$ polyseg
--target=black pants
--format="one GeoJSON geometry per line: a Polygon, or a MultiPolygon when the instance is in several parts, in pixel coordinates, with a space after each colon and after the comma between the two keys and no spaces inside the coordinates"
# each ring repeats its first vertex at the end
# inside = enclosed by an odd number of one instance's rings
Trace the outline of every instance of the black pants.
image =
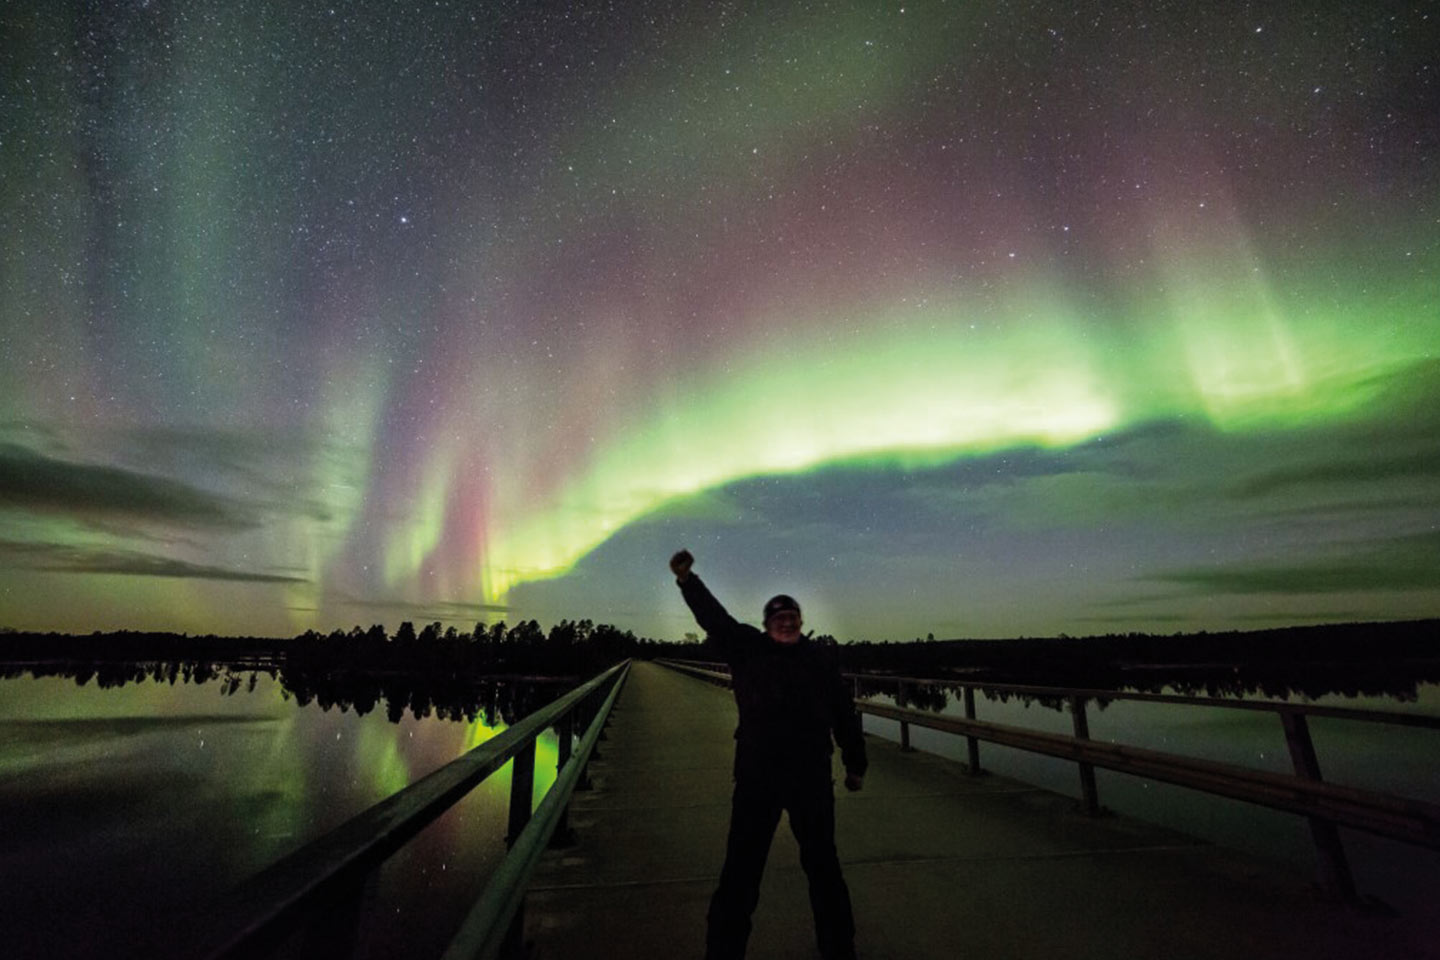
{"type": "Polygon", "coordinates": [[[782,809],[788,812],[791,829],[799,845],[801,862],[807,876],[818,946],[825,960],[847,960],[854,956],[854,925],[849,892],[842,875],[834,843],[834,796],[827,769],[824,776],[798,776],[793,772],[738,777],[734,793],[725,862],[708,914],[706,960],[737,960],[744,955],[769,849],[782,809]]]}

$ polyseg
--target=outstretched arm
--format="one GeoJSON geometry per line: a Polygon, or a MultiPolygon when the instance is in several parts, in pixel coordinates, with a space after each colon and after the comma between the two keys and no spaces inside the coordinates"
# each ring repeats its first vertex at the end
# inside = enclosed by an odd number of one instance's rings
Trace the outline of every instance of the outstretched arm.
{"type": "Polygon", "coordinates": [[[686,550],[681,550],[672,556],[669,566],[675,575],[683,596],[700,626],[719,646],[727,661],[734,655],[737,643],[745,641],[747,633],[759,633],[753,628],[737,622],[711,593],[697,575],[692,572],[693,556],[686,550]]]}

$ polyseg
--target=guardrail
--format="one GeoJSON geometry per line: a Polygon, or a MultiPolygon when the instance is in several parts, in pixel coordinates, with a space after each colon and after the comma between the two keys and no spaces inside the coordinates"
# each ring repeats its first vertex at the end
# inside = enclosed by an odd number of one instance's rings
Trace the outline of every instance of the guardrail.
{"type": "MultiPolygon", "coordinates": [[[[1354,902],[1358,897],[1337,828],[1343,826],[1432,849],[1440,849],[1440,805],[1370,790],[1327,783],[1322,778],[1306,717],[1315,716],[1440,730],[1440,718],[1414,714],[1272,701],[1248,701],[1090,689],[1000,684],[868,674],[844,674],[855,685],[858,711],[899,722],[902,750],[909,750],[911,724],[967,737],[968,772],[980,774],[979,740],[1068,760],[1078,764],[1083,809],[1092,816],[1101,813],[1093,770],[1097,767],[1162,781],[1307,817],[1318,856],[1321,883],[1335,895],[1354,902]],[[1085,705],[1091,700],[1124,700],[1262,711],[1279,715],[1295,774],[1280,774],[1126,745],[1091,741],[1085,705]],[[1072,715],[1074,735],[1053,734],[976,719],[975,690],[1030,696],[1067,703],[1072,715]],[[953,717],[857,700],[861,684],[895,685],[899,702],[910,685],[934,685],[963,690],[964,717],[953,717]]],[[[716,662],[660,660],[667,666],[719,683],[729,684],[729,666],[716,662]]]]}
{"type": "Polygon", "coordinates": [[[347,956],[352,951],[365,883],[381,863],[485,779],[512,761],[507,840],[510,848],[445,953],[447,960],[489,960],[504,950],[518,953],[525,889],[535,864],[557,830],[563,834],[570,795],[579,783],[629,669],[628,659],[592,678],[443,767],[365,811],[253,877],[202,918],[208,945],[190,953],[218,959],[265,956],[310,920],[310,937],[326,956],[347,956]],[[552,726],[559,731],[558,777],[531,814],[536,739],[552,726]],[[577,719],[587,720],[578,746],[573,744],[577,719]],[[591,710],[591,700],[604,698],[591,710]]]}

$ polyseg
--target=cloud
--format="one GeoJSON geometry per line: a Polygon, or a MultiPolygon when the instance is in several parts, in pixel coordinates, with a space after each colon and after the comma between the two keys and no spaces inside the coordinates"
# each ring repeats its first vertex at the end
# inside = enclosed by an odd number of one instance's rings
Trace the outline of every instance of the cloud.
{"type": "Polygon", "coordinates": [[[80,463],[52,458],[15,444],[0,444],[0,506],[36,512],[70,514],[82,517],[138,519],[185,526],[227,530],[249,529],[259,525],[251,507],[170,479],[114,467],[80,463]]]}
{"type": "Polygon", "coordinates": [[[1327,609],[1322,611],[1308,610],[1288,610],[1250,613],[1236,613],[1231,615],[1230,619],[1240,622],[1259,622],[1300,623],[1308,621],[1325,622],[1329,623],[1364,620],[1373,618],[1374,614],[1369,611],[1356,609],[1343,609],[1337,610],[1327,609]]]}
{"type": "Polygon", "coordinates": [[[1198,588],[1201,592],[1219,594],[1318,594],[1378,590],[1406,590],[1434,586],[1437,571],[1403,570],[1375,567],[1362,563],[1319,563],[1286,567],[1246,567],[1178,572],[1153,578],[1159,580],[1198,588]]]}
{"type": "Polygon", "coordinates": [[[1069,618],[1077,622],[1110,624],[1133,623],[1178,623],[1189,622],[1195,619],[1192,614],[1168,613],[1155,613],[1153,614],[1079,616],[1069,618]]]}
{"type": "MultiPolygon", "coordinates": [[[[1246,613],[1230,613],[1227,618],[1236,622],[1282,623],[1327,622],[1356,621],[1373,617],[1368,611],[1352,609],[1332,610],[1328,608],[1322,611],[1292,609],[1246,613]]],[[[1077,622],[1110,624],[1187,623],[1204,622],[1194,613],[1166,613],[1083,616],[1069,618],[1077,622]]]]}
{"type": "Polygon", "coordinates": [[[100,574],[263,583],[307,583],[307,579],[291,576],[251,572],[198,564],[131,551],[108,548],[0,540],[0,566],[54,573],[81,574],[100,574]]]}
{"type": "Polygon", "coordinates": [[[1398,479],[1430,479],[1440,477],[1440,449],[1431,448],[1397,455],[1336,460],[1290,467],[1263,472],[1231,488],[1231,495],[1241,498],[1264,496],[1299,485],[1350,483],[1398,479]]]}
{"type": "Polygon", "coordinates": [[[336,486],[363,489],[369,459],[360,448],[304,427],[278,430],[237,429],[195,425],[142,425],[91,431],[74,424],[57,425],[40,421],[0,421],[0,452],[10,445],[33,458],[40,457],[75,467],[94,466],[76,462],[87,459],[110,465],[110,469],[148,479],[183,478],[178,483],[193,490],[196,477],[206,487],[228,491],[223,495],[201,491],[202,495],[224,504],[228,512],[252,527],[271,517],[299,517],[327,524],[337,519],[337,508],[327,499],[336,486]],[[317,467],[323,465],[324,487],[316,486],[317,467]]]}
{"type": "Polygon", "coordinates": [[[308,477],[317,461],[327,464],[326,475],[356,485],[362,485],[367,464],[359,449],[302,428],[279,431],[229,430],[195,426],[156,426],[133,427],[126,435],[125,442],[144,462],[167,465],[177,472],[199,468],[203,476],[233,478],[255,493],[256,507],[275,514],[304,517],[324,523],[335,519],[335,510],[317,497],[308,477]]]}
{"type": "Polygon", "coordinates": [[[313,448],[316,439],[300,431],[265,431],[218,429],[208,426],[162,425],[135,426],[126,432],[125,440],[143,456],[165,459],[180,458],[202,461],[212,468],[226,468],[239,472],[254,470],[255,465],[277,456],[298,456],[313,448]]]}
{"type": "Polygon", "coordinates": [[[17,444],[34,446],[38,443],[53,448],[63,448],[64,439],[61,431],[53,424],[35,420],[23,419],[0,420],[0,444],[17,444]]]}
{"type": "Polygon", "coordinates": [[[397,613],[424,619],[456,620],[489,613],[507,613],[513,608],[508,605],[453,601],[430,601],[416,602],[341,598],[335,601],[339,606],[397,613]]]}
{"type": "Polygon", "coordinates": [[[1180,585],[1208,594],[1324,594],[1360,591],[1398,591],[1434,588],[1440,581],[1440,533],[1427,533],[1412,536],[1340,546],[1337,555],[1302,563],[1287,563],[1232,565],[1221,568],[1193,568],[1154,575],[1145,579],[1180,585]]]}

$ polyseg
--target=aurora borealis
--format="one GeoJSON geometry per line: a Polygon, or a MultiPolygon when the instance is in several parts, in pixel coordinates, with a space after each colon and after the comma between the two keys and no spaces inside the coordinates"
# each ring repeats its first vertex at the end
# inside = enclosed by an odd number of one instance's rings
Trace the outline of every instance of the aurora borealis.
{"type": "Polygon", "coordinates": [[[140,628],[280,635],[374,621],[592,618],[668,639],[693,628],[664,563],[682,545],[738,616],[781,589],[800,597],[809,626],[845,639],[1216,629],[1440,614],[1440,13],[1424,3],[1268,5],[1167,3],[1081,9],[1049,3],[466,3],[36,2],[0,14],[0,626],[69,630],[140,628]]]}

